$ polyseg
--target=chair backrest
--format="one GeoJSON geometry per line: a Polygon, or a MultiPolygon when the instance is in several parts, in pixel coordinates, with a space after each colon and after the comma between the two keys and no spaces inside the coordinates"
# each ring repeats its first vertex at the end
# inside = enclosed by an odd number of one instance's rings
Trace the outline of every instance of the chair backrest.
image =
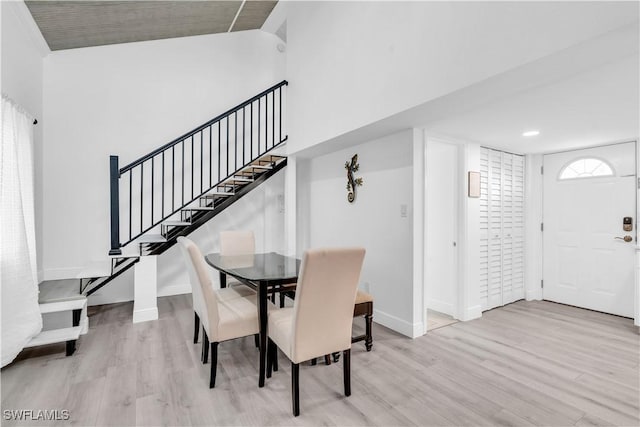
{"type": "Polygon", "coordinates": [[[292,361],[297,363],[334,352],[350,349],[354,304],[365,252],[365,248],[327,248],[309,250],[304,253],[294,301],[294,307],[291,349],[292,361]]]}
{"type": "Polygon", "coordinates": [[[228,256],[252,254],[255,254],[255,237],[253,231],[222,231],[220,234],[220,254],[224,256],[228,256]]]}
{"type": "Polygon", "coordinates": [[[210,339],[216,336],[219,322],[218,305],[217,299],[208,270],[201,252],[196,244],[188,238],[181,236],[177,240],[181,249],[191,282],[194,309],[200,318],[203,325],[210,339]]]}

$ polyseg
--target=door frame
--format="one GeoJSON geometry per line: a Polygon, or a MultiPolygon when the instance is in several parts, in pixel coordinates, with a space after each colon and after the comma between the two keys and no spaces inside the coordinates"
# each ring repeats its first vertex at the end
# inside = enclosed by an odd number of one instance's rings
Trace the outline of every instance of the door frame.
{"type": "MultiPolygon", "coordinates": [[[[634,228],[632,234],[635,240],[635,264],[633,268],[635,273],[634,300],[634,324],[640,327],[640,244],[638,241],[638,220],[640,212],[639,200],[640,198],[640,160],[639,139],[625,139],[623,140],[615,141],[567,150],[561,150],[542,153],[542,165],[544,168],[544,156],[549,155],[580,151],[594,148],[598,148],[629,143],[634,143],[635,153],[636,192],[635,203],[635,212],[636,214],[634,228]]],[[[541,187],[542,191],[541,198],[541,213],[542,223],[544,223],[544,179],[541,179],[541,187]]],[[[544,234],[542,234],[540,251],[541,259],[544,260],[544,234]]],[[[544,281],[544,262],[542,260],[541,264],[540,276],[544,281]]],[[[541,288],[541,297],[544,301],[544,287],[541,288]]]]}
{"type": "Polygon", "coordinates": [[[434,142],[448,144],[456,147],[456,159],[457,167],[454,175],[456,192],[456,216],[454,238],[456,243],[455,262],[455,282],[453,304],[453,317],[459,320],[466,320],[465,309],[465,261],[467,254],[467,208],[465,202],[465,196],[466,183],[461,174],[467,170],[466,166],[467,154],[467,143],[425,131],[425,140],[424,159],[425,171],[424,180],[425,184],[423,206],[424,217],[423,238],[425,243],[423,256],[424,276],[425,277],[423,291],[422,312],[424,333],[427,334],[428,284],[426,277],[428,269],[426,241],[429,237],[427,228],[428,218],[427,202],[431,183],[427,180],[427,166],[428,146],[430,142],[434,142]]]}

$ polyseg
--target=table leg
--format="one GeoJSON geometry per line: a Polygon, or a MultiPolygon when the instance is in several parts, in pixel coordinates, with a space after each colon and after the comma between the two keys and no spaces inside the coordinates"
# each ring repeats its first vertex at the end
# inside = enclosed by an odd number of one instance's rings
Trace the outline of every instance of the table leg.
{"type": "Polygon", "coordinates": [[[259,365],[259,387],[263,387],[265,382],[266,361],[267,339],[267,301],[268,297],[266,284],[260,284],[258,286],[257,294],[259,309],[258,307],[259,325],[259,358],[260,356],[259,365]]]}
{"type": "Polygon", "coordinates": [[[220,273],[220,288],[226,288],[226,274],[221,272],[220,273]]]}

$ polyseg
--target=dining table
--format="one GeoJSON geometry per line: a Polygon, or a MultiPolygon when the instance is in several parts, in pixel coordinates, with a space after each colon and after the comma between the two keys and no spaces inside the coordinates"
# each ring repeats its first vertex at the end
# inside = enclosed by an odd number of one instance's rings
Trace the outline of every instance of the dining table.
{"type": "Polygon", "coordinates": [[[273,252],[262,253],[235,255],[222,255],[218,253],[206,254],[205,259],[209,265],[220,272],[220,281],[221,287],[226,287],[226,276],[230,276],[242,283],[256,290],[257,294],[257,304],[259,327],[259,387],[263,387],[265,382],[266,366],[268,310],[268,299],[270,295],[284,290],[288,291],[292,290],[291,284],[297,283],[301,262],[297,258],[283,255],[273,252]],[[285,289],[282,285],[289,285],[285,289]]]}

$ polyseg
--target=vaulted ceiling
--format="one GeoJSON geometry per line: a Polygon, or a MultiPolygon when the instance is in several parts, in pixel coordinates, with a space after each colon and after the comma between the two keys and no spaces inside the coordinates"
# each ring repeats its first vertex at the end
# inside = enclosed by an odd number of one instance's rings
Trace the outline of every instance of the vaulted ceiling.
{"type": "Polygon", "coordinates": [[[268,0],[194,1],[27,1],[25,2],[51,50],[57,50],[198,35],[248,30],[261,28],[277,2],[268,0]]]}

